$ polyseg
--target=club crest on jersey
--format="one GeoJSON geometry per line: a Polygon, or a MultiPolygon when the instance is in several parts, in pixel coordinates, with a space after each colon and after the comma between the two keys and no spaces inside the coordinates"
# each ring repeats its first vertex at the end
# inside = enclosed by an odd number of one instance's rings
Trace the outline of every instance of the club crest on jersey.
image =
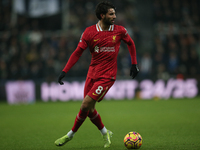
{"type": "Polygon", "coordinates": [[[114,43],[116,39],[116,35],[114,36],[113,37],[113,41],[112,42],[114,43]]]}

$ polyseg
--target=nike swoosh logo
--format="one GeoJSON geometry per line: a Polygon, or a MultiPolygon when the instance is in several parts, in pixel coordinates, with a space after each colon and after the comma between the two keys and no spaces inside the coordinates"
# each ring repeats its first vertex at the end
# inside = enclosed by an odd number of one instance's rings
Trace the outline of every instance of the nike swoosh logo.
{"type": "Polygon", "coordinates": [[[97,94],[93,93],[92,94],[92,95],[97,96],[99,96],[97,94]]]}
{"type": "Polygon", "coordinates": [[[94,39],[94,42],[98,41],[100,39],[94,39]]]}

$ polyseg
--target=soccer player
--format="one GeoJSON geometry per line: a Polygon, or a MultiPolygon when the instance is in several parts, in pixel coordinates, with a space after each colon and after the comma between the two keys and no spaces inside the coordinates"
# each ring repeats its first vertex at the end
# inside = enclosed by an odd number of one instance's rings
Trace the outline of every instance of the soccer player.
{"type": "Polygon", "coordinates": [[[92,57],[87,76],[84,89],[84,98],[81,105],[80,110],[77,115],[73,126],[71,130],[67,134],[60,138],[55,141],[55,146],[61,146],[63,145],[72,139],[74,135],[87,117],[89,117],[91,121],[100,131],[103,137],[104,143],[104,147],[106,148],[110,147],[111,143],[111,137],[113,133],[109,130],[108,131],[102,122],[100,115],[95,108],[95,104],[103,99],[105,95],[114,83],[116,79],[117,67],[117,57],[121,41],[122,40],[127,44],[128,48],[131,58],[132,65],[130,71],[130,75],[133,79],[138,74],[139,70],[137,66],[136,54],[136,50],[135,45],[133,41],[129,35],[124,27],[117,25],[113,25],[116,18],[115,10],[115,6],[109,2],[100,2],[96,8],[96,15],[99,20],[97,24],[91,26],[86,28],[81,37],[77,47],[70,57],[66,65],[62,71],[57,81],[62,85],[64,84],[62,80],[73,65],[77,62],[84,51],[88,46],[92,57]]]}

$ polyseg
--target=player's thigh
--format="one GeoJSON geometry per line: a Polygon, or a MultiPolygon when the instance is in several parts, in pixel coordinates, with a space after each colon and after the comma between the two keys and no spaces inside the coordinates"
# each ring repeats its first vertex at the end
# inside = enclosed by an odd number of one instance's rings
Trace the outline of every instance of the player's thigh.
{"type": "Polygon", "coordinates": [[[100,102],[104,97],[113,84],[114,84],[115,80],[105,79],[100,79],[96,81],[95,82],[91,89],[87,94],[89,96],[98,102],[100,102]]]}
{"type": "Polygon", "coordinates": [[[94,79],[87,77],[85,82],[84,91],[84,98],[85,98],[87,94],[91,89],[94,84],[94,79]]]}
{"type": "Polygon", "coordinates": [[[95,107],[96,101],[92,98],[89,96],[87,94],[82,102],[81,106],[81,110],[86,111],[92,111],[95,107]]]}

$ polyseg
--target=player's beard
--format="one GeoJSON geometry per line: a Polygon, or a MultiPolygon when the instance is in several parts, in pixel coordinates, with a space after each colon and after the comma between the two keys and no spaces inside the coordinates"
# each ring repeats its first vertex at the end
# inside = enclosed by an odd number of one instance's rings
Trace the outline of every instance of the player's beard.
{"type": "Polygon", "coordinates": [[[110,19],[105,17],[103,20],[104,24],[107,25],[113,25],[113,24],[110,19]]]}

